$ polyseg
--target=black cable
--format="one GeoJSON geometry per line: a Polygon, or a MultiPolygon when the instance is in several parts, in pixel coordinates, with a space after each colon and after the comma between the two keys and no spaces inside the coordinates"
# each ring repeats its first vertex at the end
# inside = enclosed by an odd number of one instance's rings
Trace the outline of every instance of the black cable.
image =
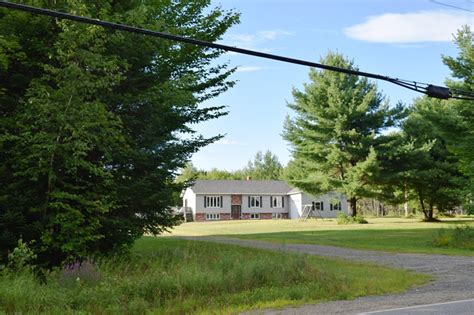
{"type": "MultiPolygon", "coordinates": [[[[242,54],[284,62],[306,66],[353,75],[361,76],[390,82],[418,92],[423,93],[436,98],[446,98],[446,93],[437,94],[437,91],[446,90],[450,91],[448,88],[434,86],[437,88],[431,93],[425,88],[417,88],[417,84],[422,86],[424,84],[413,81],[409,81],[416,83],[413,85],[407,85],[405,80],[400,80],[396,78],[365,72],[341,68],[298,59],[292,58],[246,49],[225,45],[205,41],[161,32],[144,29],[127,25],[109,22],[96,19],[88,18],[51,10],[20,4],[3,1],[0,1],[0,7],[24,11],[31,13],[49,16],[61,19],[65,19],[104,27],[119,30],[177,41],[195,45],[208,47],[226,51],[230,51],[242,54]]],[[[471,98],[469,95],[466,99],[474,99],[474,94],[471,98]]]]}
{"type": "Polygon", "coordinates": [[[470,12],[474,12],[473,10],[471,10],[464,8],[448,4],[432,0],[430,0],[430,2],[441,5],[457,9],[466,11],[470,12]]]}

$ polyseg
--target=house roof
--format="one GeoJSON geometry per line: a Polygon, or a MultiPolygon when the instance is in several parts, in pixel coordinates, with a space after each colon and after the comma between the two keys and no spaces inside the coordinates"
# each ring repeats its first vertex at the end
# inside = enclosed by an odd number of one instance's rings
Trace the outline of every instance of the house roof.
{"type": "Polygon", "coordinates": [[[196,180],[194,185],[189,188],[196,194],[287,194],[293,189],[283,181],[275,180],[196,180]]]}

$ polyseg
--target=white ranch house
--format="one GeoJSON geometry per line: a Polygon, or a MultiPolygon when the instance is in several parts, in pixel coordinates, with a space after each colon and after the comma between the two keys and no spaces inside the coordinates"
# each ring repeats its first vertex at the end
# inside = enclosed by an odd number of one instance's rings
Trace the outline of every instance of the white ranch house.
{"type": "Polygon", "coordinates": [[[339,210],[347,213],[348,205],[347,200],[343,195],[333,192],[318,196],[313,196],[287,185],[284,181],[274,180],[196,180],[193,186],[189,187],[182,193],[183,203],[182,212],[186,212],[195,221],[218,220],[261,219],[297,219],[302,216],[304,207],[316,210],[319,216],[328,218],[335,217],[339,210]]]}

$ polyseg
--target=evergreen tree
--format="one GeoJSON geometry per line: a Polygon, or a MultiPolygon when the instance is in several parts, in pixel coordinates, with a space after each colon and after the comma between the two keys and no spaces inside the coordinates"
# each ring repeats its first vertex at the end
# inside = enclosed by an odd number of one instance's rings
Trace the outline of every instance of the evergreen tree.
{"type": "Polygon", "coordinates": [[[447,103],[440,100],[435,100],[424,97],[416,100],[412,112],[403,125],[403,130],[407,144],[411,144],[414,150],[407,153],[405,161],[410,161],[403,166],[405,176],[404,181],[414,192],[422,210],[426,221],[432,221],[435,207],[440,212],[451,210],[462,203],[463,197],[462,189],[466,184],[466,179],[458,170],[459,159],[448,151],[445,139],[430,118],[446,114],[447,103]]]}
{"type": "MultiPolygon", "coordinates": [[[[176,171],[185,165],[192,153],[220,137],[205,138],[195,133],[191,125],[224,115],[223,107],[199,107],[200,102],[219,95],[234,84],[227,79],[233,70],[213,62],[222,51],[106,29],[99,27],[1,9],[0,14],[0,168],[0,260],[4,260],[19,238],[30,243],[38,257],[38,264],[49,267],[60,263],[124,248],[145,232],[157,234],[178,223],[180,219],[172,213],[173,192],[180,191],[184,184],[174,182],[176,171]]],[[[191,37],[213,42],[219,39],[239,19],[235,13],[209,8],[210,0],[156,2],[152,1],[41,1],[47,8],[191,37]]],[[[37,6],[39,1],[25,1],[37,6]]]]}
{"type": "MultiPolygon", "coordinates": [[[[379,163],[377,159],[377,148],[388,140],[381,133],[389,127],[395,126],[404,113],[401,105],[391,108],[377,89],[375,85],[364,78],[330,71],[318,71],[311,69],[309,75],[311,82],[304,85],[304,91],[293,90],[294,102],[288,106],[296,112],[295,118],[286,118],[283,137],[291,143],[293,158],[286,173],[290,183],[312,194],[319,194],[333,189],[348,196],[351,215],[356,215],[357,200],[373,193],[372,187],[379,169],[379,163]]],[[[355,65],[339,54],[330,53],[320,62],[328,65],[356,70],[355,65]]]]}
{"type": "MultiPolygon", "coordinates": [[[[447,143],[449,150],[457,156],[459,160],[460,170],[469,178],[469,182],[466,186],[467,203],[474,214],[474,152],[473,148],[474,140],[474,101],[470,100],[450,100],[444,114],[432,119],[442,134],[447,143]]],[[[452,88],[474,92],[474,35],[470,27],[466,26],[457,32],[455,42],[459,50],[459,54],[457,57],[443,56],[443,62],[450,68],[452,78],[447,80],[447,85],[452,88]]]]}

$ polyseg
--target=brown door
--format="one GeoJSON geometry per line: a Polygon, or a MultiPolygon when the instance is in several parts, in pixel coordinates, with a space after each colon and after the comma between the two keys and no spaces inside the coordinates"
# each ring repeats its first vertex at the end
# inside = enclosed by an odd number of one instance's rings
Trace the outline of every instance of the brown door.
{"type": "Polygon", "coordinates": [[[231,208],[231,218],[234,219],[241,219],[241,205],[232,205],[231,208]]]}

